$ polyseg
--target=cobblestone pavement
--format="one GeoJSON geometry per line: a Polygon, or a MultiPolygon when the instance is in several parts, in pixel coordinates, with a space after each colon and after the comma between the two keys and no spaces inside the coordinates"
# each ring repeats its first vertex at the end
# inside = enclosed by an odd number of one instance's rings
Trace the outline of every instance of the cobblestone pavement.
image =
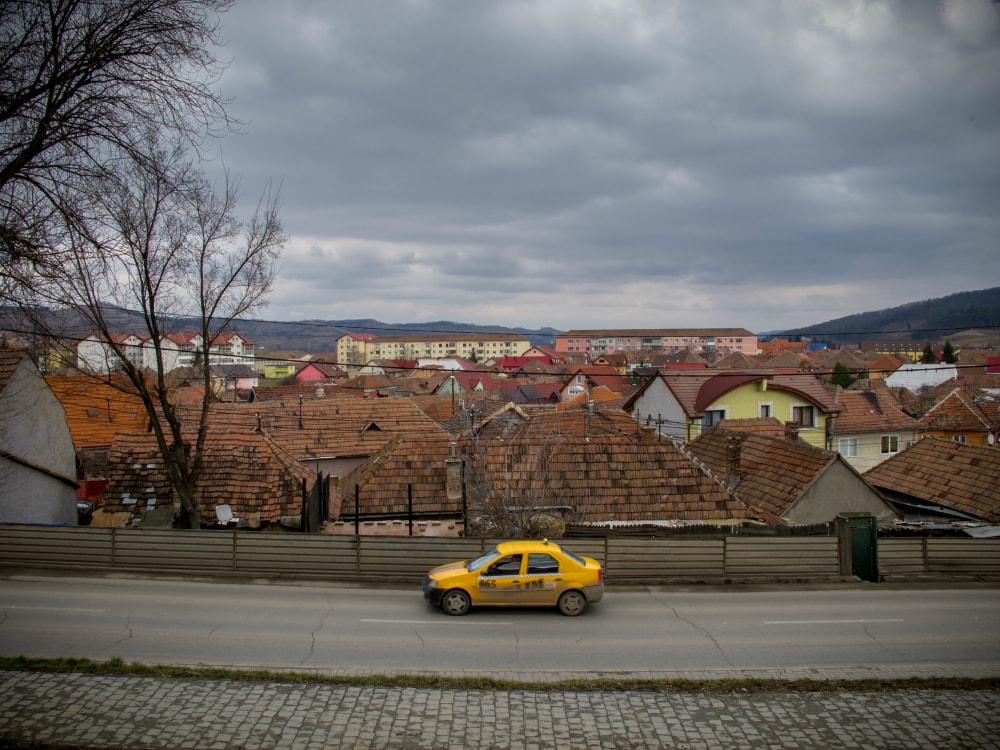
{"type": "MultiPolygon", "coordinates": [[[[10,672],[0,672],[0,747],[147,748],[242,750],[336,748],[507,748],[514,749],[580,748],[828,748],[1000,748],[1000,691],[921,691],[761,693],[710,695],[676,693],[515,690],[511,691],[375,687],[220,680],[10,672]]],[[[538,680],[560,676],[535,675],[538,680]]]]}

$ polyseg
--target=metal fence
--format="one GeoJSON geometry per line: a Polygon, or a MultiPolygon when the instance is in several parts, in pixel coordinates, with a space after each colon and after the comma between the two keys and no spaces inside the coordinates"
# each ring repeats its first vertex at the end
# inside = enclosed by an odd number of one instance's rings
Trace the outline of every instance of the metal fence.
{"type": "MultiPolygon", "coordinates": [[[[0,567],[8,569],[45,569],[225,577],[416,583],[436,564],[475,557],[503,539],[484,538],[438,538],[316,535],[247,532],[233,530],[189,531],[0,525],[0,567]]],[[[598,559],[604,566],[609,584],[647,584],[681,582],[720,583],[730,581],[804,581],[833,580],[843,577],[838,537],[731,537],[709,539],[574,538],[566,543],[574,552],[598,559]]],[[[884,578],[899,580],[934,577],[1000,581],[1000,539],[885,539],[878,541],[879,571],[884,578]]]]}

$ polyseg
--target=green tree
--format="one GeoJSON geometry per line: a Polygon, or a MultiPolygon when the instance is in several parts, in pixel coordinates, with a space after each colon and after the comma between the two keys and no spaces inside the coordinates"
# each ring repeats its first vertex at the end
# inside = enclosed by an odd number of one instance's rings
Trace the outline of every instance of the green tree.
{"type": "Polygon", "coordinates": [[[847,365],[842,362],[837,362],[834,367],[832,378],[832,383],[846,389],[855,382],[857,378],[852,374],[847,365]]]}
{"type": "Polygon", "coordinates": [[[957,361],[957,357],[953,346],[949,339],[945,344],[943,348],[942,361],[948,364],[955,364],[957,361]]]}
{"type": "Polygon", "coordinates": [[[920,359],[920,363],[925,364],[936,364],[938,360],[930,343],[926,343],[920,359]]]}

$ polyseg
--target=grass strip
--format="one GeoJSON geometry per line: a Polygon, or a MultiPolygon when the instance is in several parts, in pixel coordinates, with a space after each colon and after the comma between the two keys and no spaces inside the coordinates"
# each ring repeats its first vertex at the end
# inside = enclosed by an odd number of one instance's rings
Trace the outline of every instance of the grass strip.
{"type": "Polygon", "coordinates": [[[308,672],[208,667],[196,667],[127,663],[117,657],[101,662],[76,658],[31,658],[21,657],[0,657],[0,670],[187,679],[202,679],[399,688],[500,691],[525,690],[539,692],[571,691],[644,692],[703,694],[876,692],[911,690],[1000,690],[1000,678],[926,677],[850,679],[766,678],[670,679],[638,679],[603,677],[545,681],[516,680],[471,676],[429,675],[330,675],[308,672]]]}

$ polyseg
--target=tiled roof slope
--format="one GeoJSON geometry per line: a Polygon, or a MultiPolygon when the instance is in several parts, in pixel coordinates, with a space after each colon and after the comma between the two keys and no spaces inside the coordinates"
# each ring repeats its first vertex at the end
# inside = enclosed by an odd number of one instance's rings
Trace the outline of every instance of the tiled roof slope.
{"type": "Polygon", "coordinates": [[[840,391],[837,395],[837,401],[841,411],[835,422],[834,429],[836,434],[877,432],[891,430],[919,430],[919,423],[903,411],[900,405],[886,392],[873,390],[871,391],[840,391]]]}
{"type": "Polygon", "coordinates": [[[257,386],[253,388],[253,400],[258,402],[287,400],[296,402],[300,397],[304,400],[323,399],[357,399],[359,393],[341,388],[337,383],[329,381],[313,381],[313,382],[271,386],[257,386]]]}
{"type": "Polygon", "coordinates": [[[779,517],[784,516],[791,507],[818,478],[823,471],[837,460],[837,454],[813,447],[801,441],[792,441],[745,433],[737,433],[716,427],[703,433],[688,445],[688,450],[720,478],[728,479],[734,468],[739,481],[735,488],[738,496],[743,502],[779,517]],[[730,466],[732,446],[731,440],[739,441],[738,456],[738,468],[730,466]]]}
{"type": "MultiPolygon", "coordinates": [[[[251,524],[278,524],[282,515],[299,515],[302,507],[302,481],[310,491],[317,475],[279,447],[265,435],[242,431],[219,429],[211,432],[206,440],[203,471],[196,498],[204,520],[209,521],[215,517],[215,507],[220,504],[229,504],[235,516],[249,520],[251,524]]],[[[173,497],[154,436],[143,434],[118,434],[111,450],[109,483],[99,503],[109,512],[131,511],[137,508],[171,509],[173,497]]],[[[331,496],[331,506],[338,502],[331,496]]]]}
{"type": "Polygon", "coordinates": [[[922,427],[929,430],[956,431],[973,431],[978,432],[989,431],[991,426],[988,416],[976,402],[973,397],[962,388],[954,388],[949,394],[935,404],[923,417],[919,422],[922,427]]]}
{"type": "Polygon", "coordinates": [[[569,506],[575,521],[655,521],[678,520],[691,521],[745,519],[755,516],[714,479],[705,473],[670,441],[642,443],[625,437],[599,436],[590,438],[568,437],[555,442],[527,439],[491,446],[485,460],[486,475],[492,478],[492,499],[501,494],[513,502],[520,498],[538,505],[569,506]]]}
{"type": "Polygon", "coordinates": [[[1000,451],[995,447],[975,446],[937,438],[925,438],[914,445],[882,462],[865,473],[864,478],[877,487],[925,501],[932,502],[972,514],[991,522],[1000,523],[1000,451]]]}
{"type": "Polygon", "coordinates": [[[790,351],[786,351],[766,361],[766,367],[773,369],[787,369],[800,370],[809,364],[810,360],[807,356],[801,353],[790,351]]]}
{"type": "Polygon", "coordinates": [[[772,417],[766,418],[728,419],[722,420],[718,426],[723,429],[735,432],[744,432],[785,439],[786,435],[785,427],[780,421],[772,417]]]}
{"type": "MultiPolygon", "coordinates": [[[[462,510],[460,483],[455,483],[453,496],[449,497],[447,490],[447,461],[452,454],[453,441],[445,435],[423,438],[395,438],[367,461],[340,479],[339,486],[343,500],[337,507],[331,498],[331,515],[335,521],[354,514],[354,493],[357,485],[359,513],[363,515],[405,516],[408,512],[411,494],[413,515],[439,514],[444,515],[460,514],[462,510]]],[[[461,460],[456,451],[455,460],[461,460]]]]}
{"type": "Polygon", "coordinates": [[[250,432],[259,428],[283,448],[300,460],[306,459],[371,455],[383,447],[395,436],[420,437],[443,434],[442,428],[408,399],[388,398],[384,399],[345,399],[267,402],[254,404],[216,404],[210,410],[210,425],[239,428],[250,432]]]}
{"type": "Polygon", "coordinates": [[[733,352],[708,365],[708,369],[736,369],[740,370],[755,369],[759,369],[761,365],[760,361],[752,358],[741,352],[733,352]]]}
{"type": "Polygon", "coordinates": [[[576,403],[555,410],[543,411],[532,414],[522,429],[523,433],[534,435],[553,436],[566,436],[625,435],[636,436],[639,432],[638,425],[633,417],[619,408],[609,407],[603,404],[595,404],[592,408],[585,403],[576,403]]]}
{"type": "Polygon", "coordinates": [[[122,432],[141,432],[146,430],[149,424],[149,418],[139,397],[125,392],[107,383],[103,383],[93,378],[82,376],[48,376],[45,380],[63,407],[74,445],[78,449],[109,447],[114,441],[115,435],[122,432]]]}

